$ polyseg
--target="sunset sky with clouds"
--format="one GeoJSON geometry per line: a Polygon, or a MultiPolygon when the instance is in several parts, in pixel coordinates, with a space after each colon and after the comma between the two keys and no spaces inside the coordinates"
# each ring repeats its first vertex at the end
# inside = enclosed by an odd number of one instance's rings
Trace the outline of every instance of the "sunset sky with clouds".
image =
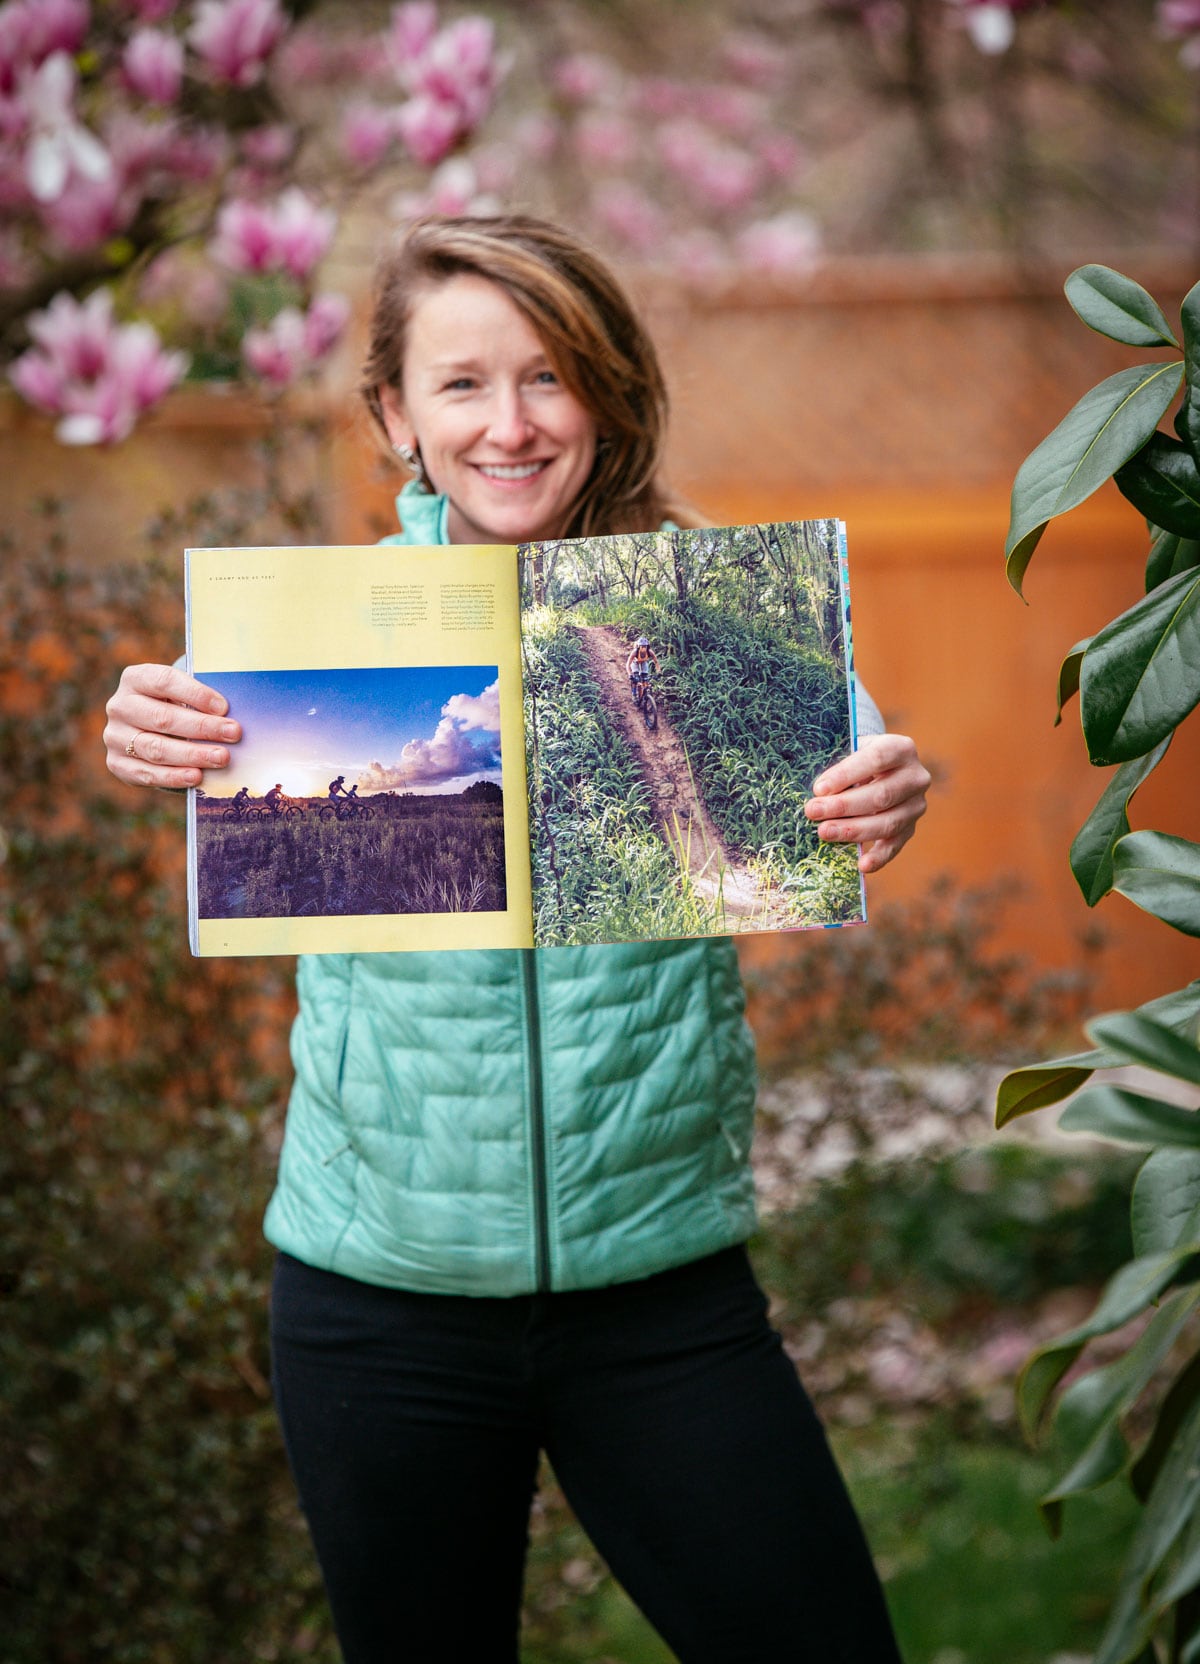
{"type": "Polygon", "coordinates": [[[258,798],[278,781],[289,796],[325,797],[332,778],[343,774],[347,788],[358,783],[360,797],[384,790],[455,794],[480,778],[500,783],[499,686],[496,666],[346,670],[196,673],[199,680],[223,693],[244,732],[244,740],[232,747],[230,767],[205,774],[204,789],[209,796],[230,796],[244,785],[258,798]]]}

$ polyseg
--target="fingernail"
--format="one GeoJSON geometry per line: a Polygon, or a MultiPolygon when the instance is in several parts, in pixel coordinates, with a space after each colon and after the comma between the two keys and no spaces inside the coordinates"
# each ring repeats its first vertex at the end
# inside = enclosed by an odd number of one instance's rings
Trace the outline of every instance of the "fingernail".
{"type": "Polygon", "coordinates": [[[224,739],[236,741],[239,734],[239,730],[238,725],[233,721],[223,723],[221,731],[221,735],[224,739]]]}
{"type": "Polygon", "coordinates": [[[227,760],[227,755],[224,751],[218,750],[214,750],[208,754],[208,766],[215,767],[220,767],[226,764],[227,760]]]}

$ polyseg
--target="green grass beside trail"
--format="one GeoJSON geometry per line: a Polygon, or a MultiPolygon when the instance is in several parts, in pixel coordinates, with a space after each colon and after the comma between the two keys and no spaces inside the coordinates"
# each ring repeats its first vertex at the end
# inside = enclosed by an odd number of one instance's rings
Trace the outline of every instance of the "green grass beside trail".
{"type": "Polygon", "coordinates": [[[589,622],[611,624],[632,640],[645,633],[663,665],[659,684],[671,724],[685,743],[699,792],[729,847],[755,856],[769,882],[793,898],[797,923],[839,922],[859,916],[861,892],[853,851],[822,844],[802,808],[819,773],[850,749],[846,685],[843,668],[817,649],[799,645],[767,614],[750,622],[723,608],[693,598],[682,603],[652,592],[605,608],[581,607],[589,622]]]}

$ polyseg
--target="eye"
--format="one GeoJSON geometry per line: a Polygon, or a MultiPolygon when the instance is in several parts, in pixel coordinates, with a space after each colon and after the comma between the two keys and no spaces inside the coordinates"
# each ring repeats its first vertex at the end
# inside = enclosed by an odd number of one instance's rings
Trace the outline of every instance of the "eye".
{"type": "Polygon", "coordinates": [[[553,370],[547,368],[539,371],[535,375],[533,379],[536,385],[559,385],[559,379],[553,370]]]}
{"type": "Polygon", "coordinates": [[[449,380],[444,386],[443,391],[466,391],[472,389],[475,385],[474,379],[464,375],[449,380]]]}

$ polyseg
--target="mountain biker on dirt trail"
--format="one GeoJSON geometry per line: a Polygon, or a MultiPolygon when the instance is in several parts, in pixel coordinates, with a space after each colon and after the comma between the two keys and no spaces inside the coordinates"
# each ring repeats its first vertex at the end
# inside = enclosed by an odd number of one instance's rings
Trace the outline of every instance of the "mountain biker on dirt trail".
{"type": "Polygon", "coordinates": [[[246,807],[249,800],[249,787],[243,786],[234,796],[232,800],[233,806],[240,809],[246,807]]]}
{"type": "Polygon", "coordinates": [[[647,638],[643,636],[638,639],[630,653],[627,662],[627,673],[635,703],[637,702],[637,681],[649,679],[649,661],[653,660],[655,671],[661,676],[661,667],[656,655],[647,638]]]}
{"type": "Polygon", "coordinates": [[[281,783],[276,783],[265,795],[264,801],[273,815],[280,813],[281,804],[288,800],[282,790],[281,783]]]}
{"type": "Polygon", "coordinates": [[[350,794],[346,791],[344,783],[344,776],[339,775],[328,785],[328,798],[336,803],[338,796],[348,797],[350,794]]]}

